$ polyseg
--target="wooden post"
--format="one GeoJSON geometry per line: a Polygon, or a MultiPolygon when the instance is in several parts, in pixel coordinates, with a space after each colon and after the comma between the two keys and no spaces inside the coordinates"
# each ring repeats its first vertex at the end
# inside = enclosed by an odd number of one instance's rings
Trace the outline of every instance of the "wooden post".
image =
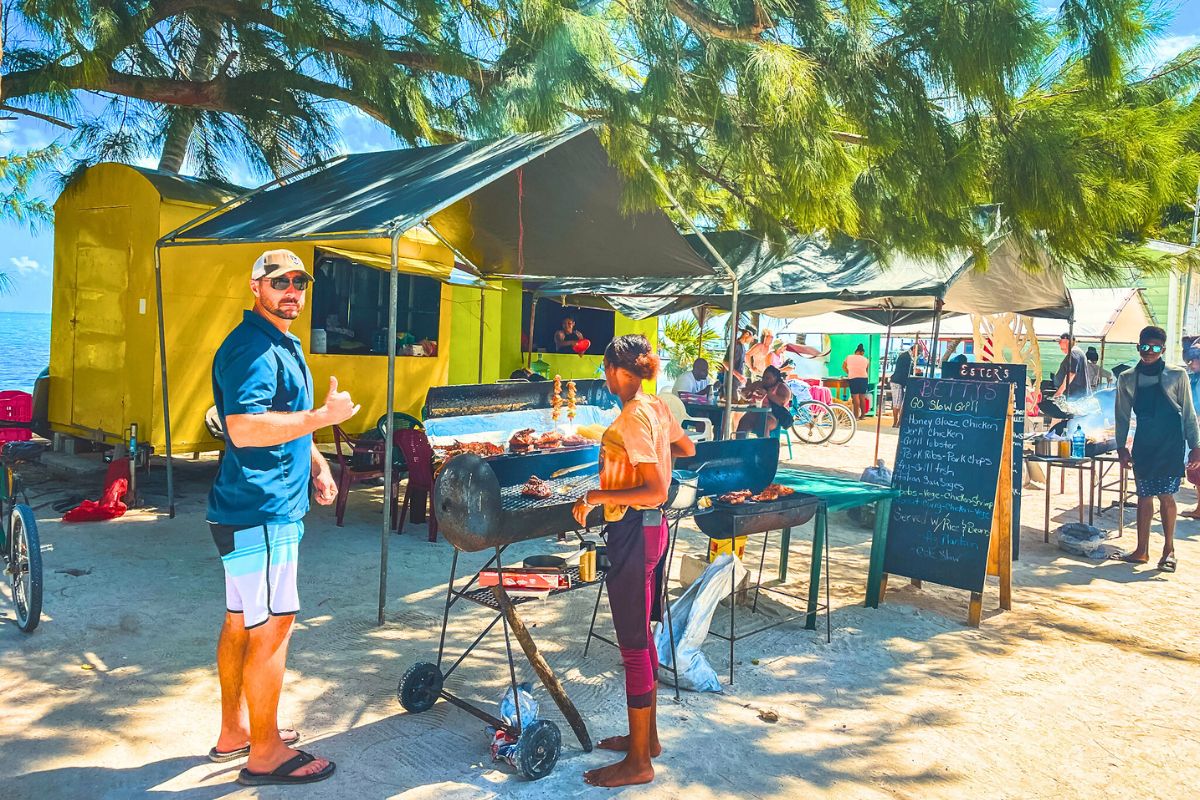
{"type": "Polygon", "coordinates": [[[972,627],[979,627],[981,622],[982,610],[982,593],[972,592],[970,599],[968,615],[968,625],[972,627]]]}
{"type": "Polygon", "coordinates": [[[1013,407],[1010,403],[1005,425],[1004,446],[1002,453],[989,552],[987,574],[999,577],[999,607],[1004,610],[1012,609],[1012,517],[1013,513],[1012,492],[1012,459],[1013,407]]]}
{"type": "Polygon", "coordinates": [[[585,752],[592,752],[593,745],[585,723],[560,682],[549,665],[540,654],[536,645],[523,622],[517,614],[509,597],[502,587],[497,585],[492,587],[492,591],[495,596],[513,634],[520,644],[525,655],[572,729],[585,752]]]}

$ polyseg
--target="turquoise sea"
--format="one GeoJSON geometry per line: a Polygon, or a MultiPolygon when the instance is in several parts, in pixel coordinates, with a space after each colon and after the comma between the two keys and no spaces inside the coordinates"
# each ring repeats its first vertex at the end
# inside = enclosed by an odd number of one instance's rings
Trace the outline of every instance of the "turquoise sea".
{"type": "Polygon", "coordinates": [[[50,313],[24,313],[0,312],[0,390],[17,390],[32,392],[35,379],[49,365],[51,317],[50,313]]]}

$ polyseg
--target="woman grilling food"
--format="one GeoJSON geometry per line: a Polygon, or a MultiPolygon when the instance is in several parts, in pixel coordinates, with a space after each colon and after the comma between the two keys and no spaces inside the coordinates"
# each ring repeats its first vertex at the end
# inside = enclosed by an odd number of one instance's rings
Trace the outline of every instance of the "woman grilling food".
{"type": "Polygon", "coordinates": [[[583,526],[590,509],[603,503],[610,568],[606,577],[616,635],[624,666],[629,734],[601,740],[598,747],[627,753],[621,761],[583,774],[587,784],[609,787],[647,783],[655,778],[651,759],[661,753],[656,722],[656,689],[657,655],[650,629],[651,614],[658,594],[656,575],[667,545],[667,526],[661,508],[668,498],[673,456],[694,456],[695,447],[661,399],[642,392],[642,382],[657,375],[658,361],[644,335],[624,335],[613,340],[603,356],[607,387],[621,401],[622,411],[602,436],[600,462],[600,489],[590,491],[574,505],[574,517],[583,526]]]}

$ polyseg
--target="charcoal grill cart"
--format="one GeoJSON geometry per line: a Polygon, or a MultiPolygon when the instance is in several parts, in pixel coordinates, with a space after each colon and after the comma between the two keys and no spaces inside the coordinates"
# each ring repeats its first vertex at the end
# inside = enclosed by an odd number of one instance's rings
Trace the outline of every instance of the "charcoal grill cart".
{"type": "MultiPolygon", "coordinates": [[[[532,598],[511,596],[501,588],[479,586],[480,573],[493,570],[504,581],[504,553],[511,544],[574,532],[578,527],[571,513],[574,502],[590,489],[598,488],[599,443],[589,442],[578,446],[483,457],[468,452],[449,459],[436,477],[433,494],[440,533],[454,547],[436,663],[416,663],[403,675],[398,688],[399,701],[408,712],[420,714],[442,698],[517,739],[517,767],[522,776],[534,780],[552,772],[561,750],[561,735],[556,724],[546,719],[524,725],[517,703],[517,723],[509,724],[447,689],[444,683],[499,623],[503,629],[512,695],[518,694],[512,643],[514,637],[567,720],[585,751],[593,749],[585,724],[531,639],[515,609],[532,598]],[[456,657],[449,654],[446,634],[450,612],[461,600],[495,612],[475,639],[456,657]],[[492,554],[482,568],[469,577],[459,577],[459,555],[487,551],[492,554]],[[551,496],[541,499],[523,496],[522,487],[531,476],[546,480],[551,496]]],[[[490,442],[504,447],[514,432],[532,427],[538,435],[556,429],[551,414],[552,382],[432,387],[425,402],[426,431],[435,449],[458,442],[490,442]]],[[[599,381],[576,381],[578,401],[576,424],[606,423],[616,416],[616,400],[599,381]]],[[[565,567],[570,587],[550,592],[552,597],[603,581],[604,572],[598,569],[595,581],[582,583],[577,567],[565,567]]],[[[563,407],[558,432],[572,433],[563,407]]],[[[602,513],[594,508],[590,523],[599,523],[602,513]]]]}

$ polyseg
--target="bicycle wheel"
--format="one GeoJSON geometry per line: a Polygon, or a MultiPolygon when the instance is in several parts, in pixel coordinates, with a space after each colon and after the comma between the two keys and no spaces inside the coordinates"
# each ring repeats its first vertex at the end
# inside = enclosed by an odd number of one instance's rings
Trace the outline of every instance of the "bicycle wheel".
{"type": "Polygon", "coordinates": [[[23,632],[30,633],[39,625],[42,602],[43,579],[41,552],[35,519],[31,507],[18,503],[13,508],[10,518],[9,533],[10,560],[8,565],[13,601],[17,611],[18,625],[23,632]]]}
{"type": "Polygon", "coordinates": [[[857,431],[857,421],[851,409],[839,404],[834,404],[831,408],[836,424],[833,434],[829,440],[831,444],[840,445],[845,444],[851,440],[857,431]]]}
{"type": "Polygon", "coordinates": [[[820,444],[828,441],[834,433],[837,424],[832,409],[827,405],[815,400],[800,401],[794,416],[792,431],[802,441],[808,444],[820,444]]]}

